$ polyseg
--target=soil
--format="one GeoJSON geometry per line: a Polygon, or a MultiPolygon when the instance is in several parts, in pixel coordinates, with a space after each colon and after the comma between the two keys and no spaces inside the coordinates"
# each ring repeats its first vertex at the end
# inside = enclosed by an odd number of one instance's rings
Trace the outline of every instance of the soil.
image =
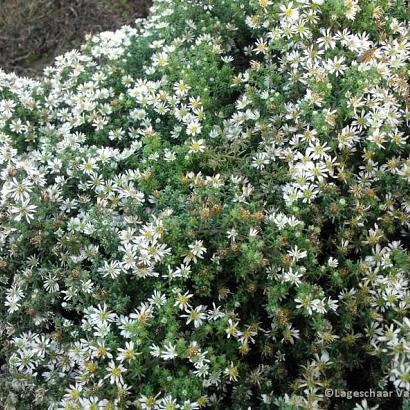
{"type": "Polygon", "coordinates": [[[86,34],[116,29],[125,24],[132,25],[136,19],[146,17],[152,0],[0,0],[0,68],[7,72],[14,72],[22,76],[36,77],[41,75],[44,67],[52,63],[55,57],[73,48],[78,48],[83,42],[86,34]]]}

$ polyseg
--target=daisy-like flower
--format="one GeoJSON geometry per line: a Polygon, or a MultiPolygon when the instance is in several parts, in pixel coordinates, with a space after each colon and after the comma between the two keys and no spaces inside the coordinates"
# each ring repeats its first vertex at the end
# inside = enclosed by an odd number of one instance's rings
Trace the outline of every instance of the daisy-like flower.
{"type": "Polygon", "coordinates": [[[270,162],[267,153],[263,152],[259,153],[257,153],[252,159],[252,167],[256,168],[258,170],[263,170],[267,164],[268,165],[270,162]]]}
{"type": "Polygon", "coordinates": [[[170,342],[166,345],[163,346],[165,347],[161,350],[160,357],[164,360],[173,360],[174,358],[178,356],[178,354],[176,351],[176,346],[172,345],[170,342]]]}
{"type": "Polygon", "coordinates": [[[290,266],[289,270],[288,270],[283,273],[283,280],[284,282],[288,282],[297,287],[301,284],[301,279],[303,276],[301,272],[295,270],[295,272],[290,266]]]}
{"type": "Polygon", "coordinates": [[[208,310],[207,314],[208,316],[207,320],[211,320],[213,321],[218,320],[225,317],[225,313],[221,312],[221,308],[220,306],[216,306],[213,302],[212,309],[208,310]]]}
{"type": "Polygon", "coordinates": [[[146,323],[152,318],[154,307],[147,303],[143,303],[132,313],[129,315],[131,319],[135,319],[137,321],[144,323],[146,323]]]}
{"type": "Polygon", "coordinates": [[[107,400],[101,400],[97,397],[96,396],[92,396],[88,398],[80,398],[79,403],[80,401],[81,409],[84,410],[101,410],[106,408],[107,404],[107,400]]]}
{"type": "Polygon", "coordinates": [[[32,192],[32,188],[33,184],[28,180],[26,179],[20,182],[14,177],[12,180],[5,183],[2,189],[2,194],[4,197],[8,197],[12,198],[17,201],[22,203],[30,200],[30,193],[32,192]]]}
{"type": "Polygon", "coordinates": [[[330,267],[335,268],[337,267],[339,263],[337,259],[332,257],[329,257],[328,262],[327,260],[327,265],[330,267]]]}
{"type": "Polygon", "coordinates": [[[182,80],[181,80],[174,86],[174,90],[177,96],[183,97],[183,96],[187,95],[190,89],[190,87],[182,80]]]}
{"type": "Polygon", "coordinates": [[[296,329],[293,328],[291,324],[288,324],[282,333],[283,337],[281,340],[282,344],[284,342],[288,342],[292,344],[294,344],[295,340],[300,338],[300,331],[296,329]]]}
{"type": "Polygon", "coordinates": [[[82,384],[78,383],[74,384],[76,385],[71,385],[67,388],[65,390],[64,399],[69,400],[74,402],[78,402],[81,396],[81,391],[82,393],[83,388],[82,384]]]}
{"type": "Polygon", "coordinates": [[[34,219],[34,215],[36,211],[37,207],[37,206],[33,205],[29,205],[29,200],[24,199],[26,200],[22,201],[19,205],[14,206],[10,208],[10,212],[15,215],[14,220],[18,222],[23,218],[25,218],[26,222],[29,223],[34,219]]]}
{"type": "Polygon", "coordinates": [[[225,373],[228,377],[230,381],[234,381],[234,382],[238,381],[239,373],[238,367],[233,364],[233,362],[231,362],[231,364],[226,368],[225,369],[225,373]]]}
{"type": "Polygon", "coordinates": [[[301,187],[302,195],[302,202],[310,204],[317,196],[319,192],[318,188],[314,185],[309,183],[301,187]]]}
{"type": "Polygon", "coordinates": [[[226,234],[227,238],[232,240],[232,242],[235,242],[238,235],[238,231],[234,228],[227,230],[226,234]]]}
{"type": "Polygon", "coordinates": [[[328,143],[321,144],[318,142],[312,143],[314,142],[310,142],[309,146],[306,150],[306,155],[311,157],[314,160],[324,160],[328,158],[328,156],[327,152],[331,149],[327,144],[328,143]]]}
{"type": "Polygon", "coordinates": [[[180,408],[180,407],[177,403],[176,399],[175,399],[170,395],[169,395],[160,400],[160,401],[158,405],[158,410],[176,410],[180,408]]]}
{"type": "Polygon", "coordinates": [[[141,251],[141,257],[146,257],[147,262],[151,263],[152,259],[155,262],[160,262],[165,256],[170,254],[171,250],[171,249],[164,244],[156,243],[157,242],[152,242],[150,243],[144,243],[140,244],[141,248],[140,253],[141,251]]]}
{"type": "MultiPolygon", "coordinates": [[[[202,130],[202,126],[198,120],[194,119],[194,120],[190,121],[187,126],[186,133],[193,136],[200,134],[202,130]]],[[[202,152],[205,148],[204,142],[202,139],[198,141],[193,140],[190,146],[190,152],[202,152]]]]}
{"type": "Polygon", "coordinates": [[[91,357],[93,357],[101,359],[107,358],[108,359],[112,359],[113,357],[112,353],[111,353],[109,348],[105,345],[105,341],[103,340],[99,340],[101,341],[98,341],[96,346],[90,346],[90,351],[91,357]]]}
{"type": "Polygon", "coordinates": [[[312,302],[312,309],[317,312],[323,314],[324,314],[327,312],[325,299],[314,299],[312,302]]]}
{"type": "Polygon", "coordinates": [[[201,140],[192,140],[190,146],[188,153],[200,153],[205,152],[206,148],[205,143],[203,139],[199,139],[201,140]]]}
{"type": "Polygon", "coordinates": [[[113,260],[115,261],[104,261],[104,265],[98,269],[98,271],[103,277],[107,277],[108,276],[112,279],[116,279],[120,274],[122,269],[119,261],[113,260]]]}
{"type": "Polygon", "coordinates": [[[116,319],[116,314],[109,311],[108,312],[108,307],[105,303],[102,305],[98,305],[97,307],[92,309],[92,313],[90,315],[90,320],[92,323],[97,325],[100,324],[112,322],[116,319]]]}
{"type": "Polygon", "coordinates": [[[119,320],[118,321],[118,326],[121,330],[120,334],[125,338],[131,338],[134,332],[134,330],[136,322],[130,318],[126,316],[120,316],[119,320]]]}
{"type": "Polygon", "coordinates": [[[161,353],[161,351],[160,347],[154,344],[153,343],[150,347],[150,354],[154,357],[160,357],[161,353]]]}
{"type": "Polygon", "coordinates": [[[188,325],[188,324],[192,322],[194,323],[194,327],[197,328],[202,325],[203,322],[206,318],[205,310],[205,306],[200,305],[193,309],[187,309],[187,314],[184,314],[180,316],[186,318],[187,318],[186,324],[188,325]]]}
{"type": "Polygon", "coordinates": [[[317,41],[318,46],[323,47],[325,51],[326,50],[334,48],[336,44],[335,38],[333,34],[331,33],[330,29],[325,29],[323,28],[319,30],[322,35],[317,41]]]}
{"type": "Polygon", "coordinates": [[[196,402],[192,402],[189,400],[185,400],[180,407],[181,410],[195,410],[200,408],[199,404],[196,402]]]}
{"type": "MultiPolygon", "coordinates": [[[[236,408],[262,407],[315,409],[334,405],[321,394],[335,368],[330,381],[336,385],[358,361],[363,363],[364,377],[410,392],[408,251],[410,162],[406,148],[410,115],[407,58],[410,47],[404,1],[372,1],[363,14],[360,0],[342,0],[336,5],[320,1],[224,0],[224,13],[213,0],[179,2],[162,0],[144,23],[89,37],[86,46],[61,56],[44,72],[44,80],[25,79],[0,70],[0,289],[6,317],[1,323],[6,384],[0,382],[0,396],[41,408],[90,409],[133,407],[156,410],[215,408],[224,401],[236,408]],[[286,362],[293,357],[299,373],[284,371],[286,362]],[[248,355],[247,366],[237,361],[237,355],[248,355]],[[279,379],[269,377],[273,365],[281,375],[279,379]],[[378,358],[368,370],[369,354],[378,358]],[[242,25],[253,31],[245,39],[242,25]],[[140,363],[147,371],[139,377],[140,363]]],[[[374,406],[360,397],[356,410],[374,406]]]]}
{"type": "Polygon", "coordinates": [[[150,304],[159,308],[165,304],[167,300],[166,295],[159,291],[155,290],[153,293],[153,294],[148,300],[148,301],[150,304]]]}
{"type": "Polygon", "coordinates": [[[203,241],[201,240],[196,240],[193,244],[189,244],[188,247],[189,247],[189,251],[187,254],[184,259],[184,263],[188,263],[192,261],[195,263],[197,262],[197,258],[202,259],[203,259],[204,256],[203,256],[206,251],[206,249],[203,245],[203,241]]]}
{"type": "Polygon", "coordinates": [[[299,12],[298,8],[294,6],[293,2],[291,2],[283,6],[282,4],[280,7],[280,11],[279,15],[290,21],[296,21],[299,17],[299,12]]]}
{"type": "Polygon", "coordinates": [[[227,337],[228,339],[232,336],[236,338],[240,337],[243,334],[239,331],[238,327],[239,323],[238,321],[235,322],[231,319],[228,320],[228,325],[225,331],[226,331],[227,337]]]}
{"type": "Polygon", "coordinates": [[[365,399],[363,399],[360,403],[356,403],[355,408],[354,406],[353,410],[377,410],[380,408],[377,404],[373,406],[368,404],[367,400],[365,399]]]}
{"type": "Polygon", "coordinates": [[[265,9],[266,8],[272,4],[271,0],[259,0],[259,5],[263,8],[265,9]]]}
{"type": "Polygon", "coordinates": [[[169,57],[167,53],[163,52],[162,52],[154,55],[152,59],[153,61],[153,65],[156,66],[164,67],[164,66],[168,65],[169,57]]]}
{"type": "Polygon", "coordinates": [[[56,292],[59,290],[59,286],[57,277],[55,275],[49,274],[47,278],[45,280],[43,285],[47,292],[53,293],[51,292],[56,292]]]}
{"type": "Polygon", "coordinates": [[[255,46],[254,50],[256,54],[266,54],[268,50],[268,46],[266,42],[263,38],[259,38],[256,42],[256,46],[255,46]]]}
{"type": "Polygon", "coordinates": [[[143,353],[135,352],[134,347],[135,349],[134,342],[130,341],[125,343],[125,348],[120,348],[118,349],[117,360],[121,362],[126,361],[130,362],[134,360],[136,356],[141,354],[143,353]]]}
{"type": "Polygon", "coordinates": [[[152,396],[141,395],[141,396],[138,400],[138,402],[143,410],[151,410],[157,408],[158,400],[159,402],[158,398],[160,395],[160,393],[158,393],[158,394],[154,396],[150,395],[152,396]]]}
{"type": "Polygon", "coordinates": [[[111,360],[106,370],[107,374],[105,375],[104,379],[109,379],[110,384],[115,384],[118,386],[122,385],[124,382],[122,375],[122,374],[126,372],[126,368],[121,365],[123,364],[117,364],[112,360],[111,360]]]}
{"type": "Polygon", "coordinates": [[[190,307],[189,301],[193,294],[190,294],[187,290],[183,295],[179,293],[176,298],[176,301],[173,306],[177,306],[180,310],[184,310],[188,312],[190,307]]]}
{"type": "Polygon", "coordinates": [[[296,308],[299,309],[303,309],[309,314],[307,315],[312,315],[313,313],[313,299],[308,295],[306,295],[303,299],[299,298],[295,298],[296,308]]]}
{"type": "Polygon", "coordinates": [[[293,248],[292,248],[287,252],[290,257],[295,261],[299,261],[299,260],[307,257],[307,252],[305,251],[300,250],[296,244],[293,248]]]}
{"type": "Polygon", "coordinates": [[[326,64],[326,66],[330,73],[335,74],[336,77],[343,74],[346,71],[347,67],[344,63],[346,59],[343,56],[339,57],[334,57],[332,61],[330,58],[326,64]]]}

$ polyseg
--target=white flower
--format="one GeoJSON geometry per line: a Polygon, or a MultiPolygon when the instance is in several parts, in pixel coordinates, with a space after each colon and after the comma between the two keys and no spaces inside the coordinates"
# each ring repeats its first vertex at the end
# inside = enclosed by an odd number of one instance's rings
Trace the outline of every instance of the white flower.
{"type": "Polygon", "coordinates": [[[282,344],[285,341],[290,343],[293,344],[294,344],[294,339],[298,339],[300,338],[299,333],[300,335],[300,331],[296,329],[293,328],[291,324],[288,324],[285,329],[282,333],[283,337],[281,340],[282,344]]]}
{"type": "Polygon", "coordinates": [[[162,399],[161,400],[158,406],[158,410],[176,410],[180,408],[181,407],[177,404],[176,399],[172,398],[172,396],[168,395],[170,396],[167,396],[162,399]]]}
{"type": "Polygon", "coordinates": [[[268,156],[266,152],[259,152],[261,153],[257,153],[252,159],[252,167],[253,167],[259,170],[263,170],[267,164],[268,165],[270,162],[268,156]]]}
{"type": "Polygon", "coordinates": [[[327,306],[329,310],[333,310],[335,313],[338,308],[338,301],[336,300],[331,299],[331,297],[328,297],[327,302],[327,306]]]}
{"type": "Polygon", "coordinates": [[[332,257],[329,257],[328,262],[327,260],[327,265],[330,267],[335,268],[337,267],[339,262],[338,261],[338,260],[332,257]]]}
{"type": "Polygon", "coordinates": [[[90,346],[89,348],[91,356],[92,357],[103,359],[104,358],[112,359],[113,357],[112,353],[110,352],[110,348],[106,347],[105,342],[104,340],[100,340],[97,344],[96,346],[90,346]]]}
{"type": "Polygon", "coordinates": [[[234,228],[230,229],[232,230],[227,230],[227,235],[226,233],[227,238],[233,240],[231,241],[235,242],[236,238],[238,235],[238,231],[234,228]]]}
{"type": "Polygon", "coordinates": [[[228,377],[230,381],[237,381],[239,376],[239,372],[237,366],[234,366],[234,365],[232,361],[229,367],[225,368],[225,373],[228,377]]]}
{"type": "Polygon", "coordinates": [[[294,8],[293,2],[291,2],[286,5],[281,5],[280,7],[280,11],[279,15],[290,21],[296,21],[299,17],[299,11],[295,6],[294,8]]]}
{"type": "Polygon", "coordinates": [[[168,345],[165,345],[163,350],[161,352],[160,357],[165,360],[171,360],[178,356],[178,355],[176,351],[176,346],[172,345],[169,341],[168,345]]]}
{"type": "Polygon", "coordinates": [[[346,71],[347,67],[344,63],[346,59],[342,56],[340,57],[334,57],[333,60],[329,59],[326,64],[326,67],[330,73],[337,75],[335,76],[337,77],[342,74],[346,71]]]}
{"type": "Polygon", "coordinates": [[[184,259],[184,263],[188,263],[192,261],[195,263],[197,262],[197,258],[202,259],[203,259],[203,255],[206,251],[206,249],[203,245],[203,241],[201,240],[196,240],[193,244],[189,244],[188,247],[189,247],[189,251],[185,257],[184,259]]]}
{"type": "Polygon", "coordinates": [[[161,353],[161,351],[160,347],[154,344],[153,343],[150,347],[150,354],[154,357],[160,357],[161,353]]]}
{"type": "Polygon", "coordinates": [[[176,85],[175,83],[174,89],[176,93],[176,95],[181,96],[185,96],[188,92],[190,89],[190,87],[182,80],[180,80],[176,85]]]}
{"type": "Polygon", "coordinates": [[[307,252],[305,251],[300,250],[296,244],[293,248],[292,248],[287,252],[289,256],[291,256],[294,261],[298,261],[299,260],[307,257],[307,252]]]}
{"type": "MultiPolygon", "coordinates": [[[[187,126],[186,133],[193,136],[197,135],[201,133],[202,127],[199,121],[195,119],[195,120],[190,121],[187,126]]],[[[203,139],[198,141],[193,141],[191,144],[189,153],[190,152],[202,152],[205,148],[203,139]]]]}
{"type": "Polygon", "coordinates": [[[197,328],[201,325],[206,318],[205,310],[205,306],[200,305],[195,308],[196,309],[187,310],[187,314],[184,314],[180,316],[183,317],[187,318],[186,324],[188,324],[192,322],[194,322],[194,327],[197,328]]]}
{"type": "Polygon", "coordinates": [[[153,293],[153,294],[148,300],[149,303],[159,308],[165,304],[167,300],[166,297],[167,296],[159,291],[155,290],[153,293]]]}
{"type": "Polygon", "coordinates": [[[99,305],[95,308],[92,309],[92,313],[90,315],[90,322],[96,325],[105,323],[112,322],[115,320],[117,315],[107,310],[108,308],[106,304],[104,303],[103,305],[99,305]]]}
{"type": "Polygon", "coordinates": [[[288,282],[298,287],[299,286],[301,282],[301,278],[303,277],[302,273],[297,271],[293,271],[292,267],[290,267],[289,270],[283,273],[283,280],[284,282],[288,282]]]}
{"type": "Polygon", "coordinates": [[[157,408],[158,396],[159,398],[160,393],[159,393],[155,396],[148,396],[142,395],[138,400],[143,410],[151,410],[157,408]]]}
{"type": "Polygon", "coordinates": [[[167,162],[172,162],[176,160],[176,154],[172,151],[168,149],[165,149],[164,152],[164,160],[167,162]]]}
{"type": "Polygon", "coordinates": [[[199,409],[199,404],[196,402],[191,402],[190,400],[186,400],[181,406],[180,409],[183,410],[194,410],[199,409]]]}
{"type": "Polygon", "coordinates": [[[81,407],[82,410],[102,410],[106,408],[107,404],[107,400],[101,400],[97,397],[96,396],[92,396],[88,398],[80,398],[79,400],[81,407]]]}
{"type": "Polygon", "coordinates": [[[135,359],[136,356],[142,354],[140,353],[135,352],[134,348],[134,344],[131,340],[130,342],[126,342],[125,347],[126,348],[119,348],[118,351],[117,360],[121,362],[125,360],[129,362],[130,362],[135,359]]]}
{"type": "Polygon", "coordinates": [[[256,43],[256,48],[255,46],[254,50],[256,53],[257,54],[266,54],[267,50],[268,52],[268,47],[266,42],[263,38],[259,38],[256,43]]]}
{"type": "Polygon", "coordinates": [[[11,207],[10,212],[17,215],[13,219],[18,222],[24,217],[26,219],[27,223],[31,223],[29,222],[35,218],[33,216],[37,208],[37,206],[33,205],[29,205],[29,200],[23,200],[20,205],[15,206],[11,207]]]}
{"type": "Polygon", "coordinates": [[[189,153],[200,153],[205,152],[206,147],[203,139],[199,139],[201,140],[192,140],[190,146],[189,153]]]}
{"type": "Polygon", "coordinates": [[[317,312],[320,313],[325,314],[327,311],[326,306],[325,299],[314,299],[312,302],[312,309],[317,312]]]}
{"type": "Polygon", "coordinates": [[[238,330],[239,321],[234,322],[232,319],[228,319],[228,326],[225,330],[228,339],[232,336],[236,338],[237,338],[243,334],[238,330]]]}
{"type": "Polygon", "coordinates": [[[126,371],[125,367],[122,366],[122,364],[117,364],[112,360],[111,360],[106,370],[107,372],[106,376],[103,378],[105,379],[109,378],[109,381],[111,384],[122,385],[124,381],[123,380],[122,374],[126,371]]]}
{"type": "Polygon", "coordinates": [[[217,307],[214,302],[212,308],[213,309],[208,310],[207,315],[208,313],[208,320],[210,320],[214,321],[225,317],[225,313],[224,313],[220,311],[221,307],[219,306],[217,307]]]}
{"type": "Polygon", "coordinates": [[[59,286],[57,278],[55,275],[49,274],[43,285],[47,292],[51,292],[50,293],[59,291],[59,286]]]}
{"type": "Polygon", "coordinates": [[[119,261],[114,260],[112,261],[104,261],[104,265],[98,269],[98,271],[103,277],[107,277],[108,276],[113,279],[116,279],[120,274],[122,270],[121,266],[119,261]]]}
{"type": "Polygon", "coordinates": [[[258,233],[259,232],[257,228],[251,227],[249,230],[249,236],[254,238],[257,237],[258,233]]]}
{"type": "Polygon", "coordinates": [[[30,198],[30,194],[32,190],[32,183],[26,179],[20,182],[14,177],[12,180],[5,183],[2,190],[2,194],[4,197],[8,197],[12,198],[17,201],[24,203],[25,201],[29,202],[30,198]]]}
{"type": "Polygon", "coordinates": [[[135,325],[136,322],[130,319],[129,317],[125,316],[121,316],[118,321],[118,326],[121,330],[120,334],[125,338],[131,338],[133,333],[133,329],[135,325]]]}
{"type": "Polygon", "coordinates": [[[180,310],[183,310],[188,311],[188,308],[190,308],[189,299],[194,295],[186,291],[183,295],[179,293],[173,306],[177,306],[180,310]]]}
{"type": "Polygon", "coordinates": [[[409,391],[410,389],[410,365],[407,363],[400,363],[400,365],[392,369],[390,380],[393,381],[394,386],[398,389],[400,388],[409,391]]]}
{"type": "Polygon", "coordinates": [[[360,404],[358,403],[357,402],[353,410],[375,410],[379,409],[379,405],[371,406],[369,405],[366,399],[363,399],[360,404]]]}

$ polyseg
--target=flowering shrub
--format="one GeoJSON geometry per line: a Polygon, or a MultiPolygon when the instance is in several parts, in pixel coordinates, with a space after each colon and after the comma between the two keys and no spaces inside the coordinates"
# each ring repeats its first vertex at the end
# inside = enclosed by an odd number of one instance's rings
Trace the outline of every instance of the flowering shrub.
{"type": "Polygon", "coordinates": [[[358,409],[406,406],[410,388],[409,256],[408,252],[410,163],[406,132],[410,117],[408,102],[409,54],[408,8],[402,0],[303,0],[288,2],[265,0],[156,0],[147,21],[89,38],[82,49],[64,54],[35,81],[0,72],[0,242],[1,354],[0,401],[5,409],[274,409],[358,409]],[[399,390],[401,397],[342,401],[324,396],[328,388],[351,390],[399,390]]]}

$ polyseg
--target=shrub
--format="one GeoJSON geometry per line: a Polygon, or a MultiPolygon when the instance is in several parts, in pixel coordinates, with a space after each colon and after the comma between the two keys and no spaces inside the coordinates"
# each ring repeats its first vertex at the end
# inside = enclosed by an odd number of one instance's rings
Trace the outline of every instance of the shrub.
{"type": "Polygon", "coordinates": [[[213,1],[157,0],[148,20],[89,38],[83,48],[58,57],[39,82],[0,73],[0,140],[1,196],[0,273],[2,358],[1,401],[6,409],[168,409],[352,409],[407,406],[410,389],[408,255],[410,165],[406,132],[410,116],[408,104],[409,51],[408,10],[402,1],[309,0],[288,2],[228,0],[213,1]],[[327,390],[399,390],[392,397],[343,400],[325,395],[327,390]]]}

